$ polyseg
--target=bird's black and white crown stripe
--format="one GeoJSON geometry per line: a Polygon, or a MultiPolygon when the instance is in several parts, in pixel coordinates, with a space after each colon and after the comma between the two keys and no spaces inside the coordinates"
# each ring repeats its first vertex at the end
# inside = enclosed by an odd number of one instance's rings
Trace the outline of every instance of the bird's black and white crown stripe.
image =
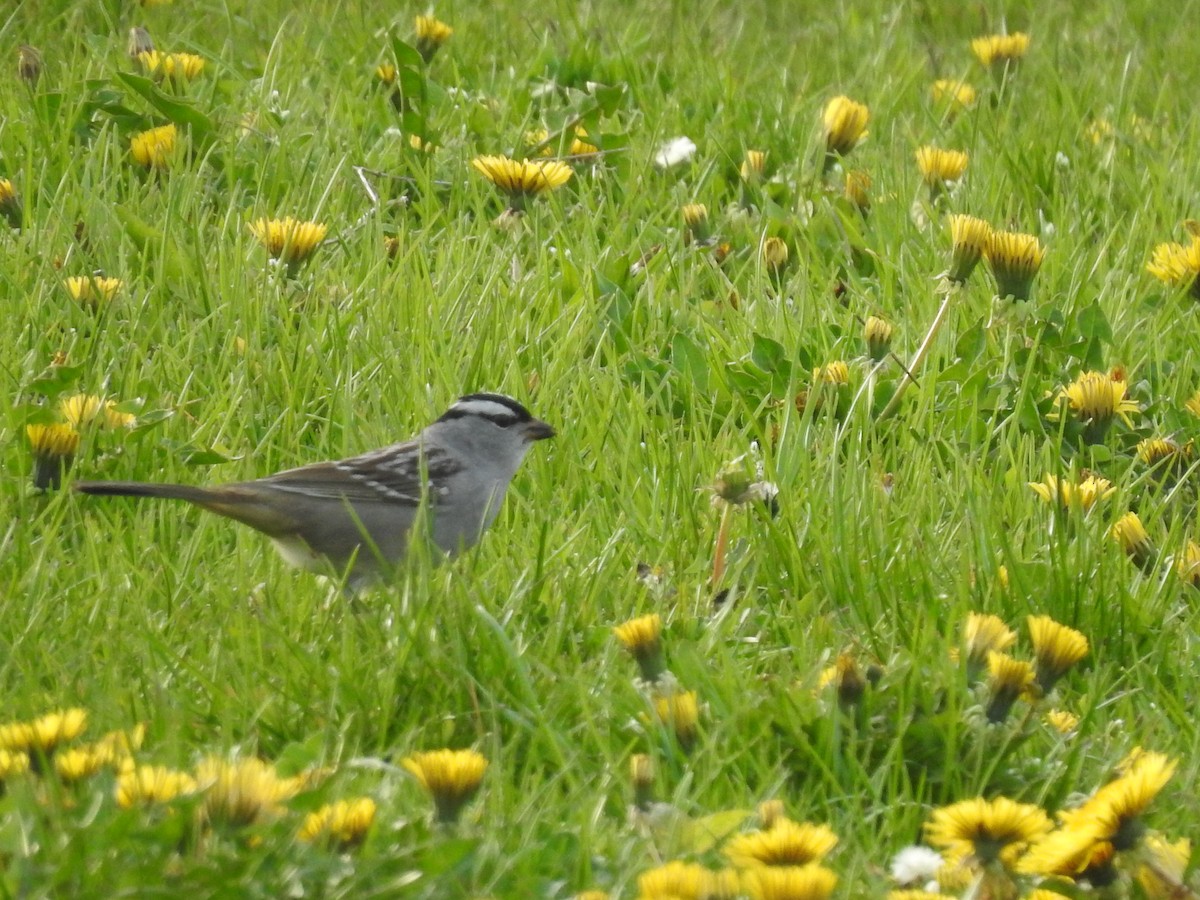
{"type": "Polygon", "coordinates": [[[527,409],[515,400],[502,394],[486,393],[476,393],[463,396],[457,401],[440,417],[439,421],[445,421],[472,416],[484,419],[502,427],[532,421],[532,416],[527,409]]]}

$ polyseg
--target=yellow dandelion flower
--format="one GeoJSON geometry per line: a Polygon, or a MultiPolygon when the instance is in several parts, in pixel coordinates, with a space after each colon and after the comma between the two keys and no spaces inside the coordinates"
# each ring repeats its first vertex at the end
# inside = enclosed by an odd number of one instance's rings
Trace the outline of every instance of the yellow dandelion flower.
{"type": "Polygon", "coordinates": [[[1024,301],[1029,299],[1032,283],[1043,262],[1045,252],[1037,237],[1029,234],[991,230],[984,253],[997,285],[997,294],[1001,299],[1011,298],[1015,301],[1024,301]]]}
{"type": "Polygon", "coordinates": [[[119,411],[115,402],[94,395],[84,394],[65,396],[58,403],[59,412],[68,424],[77,429],[82,430],[95,424],[102,424],[111,429],[130,427],[136,424],[136,416],[119,411]]]}
{"type": "Polygon", "coordinates": [[[371,797],[362,797],[350,800],[340,800],[324,806],[307,816],[298,834],[298,839],[307,843],[321,841],[338,850],[346,850],[359,846],[364,840],[374,821],[376,813],[376,803],[371,797]]]}
{"type": "Polygon", "coordinates": [[[767,237],[763,242],[761,249],[761,254],[764,265],[769,272],[775,274],[780,273],[787,264],[790,255],[787,243],[779,237],[767,237]]]}
{"type": "Polygon", "coordinates": [[[651,614],[632,619],[615,627],[614,633],[626,651],[633,656],[639,667],[642,678],[648,681],[655,681],[665,669],[661,642],[662,620],[660,614],[651,614]]]}
{"type": "Polygon", "coordinates": [[[1154,249],[1151,259],[1146,265],[1146,271],[1159,280],[1177,289],[1190,291],[1195,296],[1200,296],[1200,285],[1197,281],[1197,277],[1200,273],[1200,237],[1193,236],[1187,245],[1171,242],[1158,244],[1154,249]]]}
{"type": "Polygon", "coordinates": [[[979,61],[985,66],[1002,66],[1006,63],[1019,60],[1026,55],[1030,42],[1029,34],[1018,32],[1005,35],[989,35],[976,38],[971,41],[971,50],[979,61]]]}
{"type": "Polygon", "coordinates": [[[990,243],[993,229],[989,223],[981,219],[967,215],[957,214],[949,217],[949,228],[952,242],[951,261],[948,273],[950,280],[957,284],[965,283],[986,251],[990,243]]]}
{"type": "Polygon", "coordinates": [[[834,361],[822,366],[813,369],[812,380],[817,383],[839,386],[845,386],[849,384],[849,367],[845,361],[834,361]]]}
{"type": "Polygon", "coordinates": [[[1016,659],[1006,654],[990,651],[987,658],[989,699],[985,714],[989,722],[994,724],[1004,721],[1016,700],[1031,689],[1036,679],[1035,667],[1026,661],[1016,659]]]}
{"type": "Polygon", "coordinates": [[[826,826],[808,823],[797,823],[782,818],[767,830],[736,835],[727,842],[723,851],[733,866],[747,868],[759,865],[782,866],[801,866],[822,860],[836,845],[838,841],[836,834],[826,826]]]}
{"type": "Polygon", "coordinates": [[[26,432],[34,457],[33,484],[38,489],[56,489],[60,486],[63,471],[70,467],[79,446],[81,434],[68,424],[33,424],[26,426],[26,432]]]}
{"type": "Polygon", "coordinates": [[[301,786],[296,780],[280,778],[273,765],[253,757],[241,759],[232,762],[210,757],[197,766],[195,781],[204,795],[203,814],[207,820],[237,827],[249,825],[276,816],[282,812],[282,803],[298,793],[301,786]]]}
{"type": "Polygon", "coordinates": [[[1079,509],[1085,512],[1089,510],[1099,501],[1110,497],[1116,490],[1109,481],[1099,476],[1088,475],[1077,484],[1047,473],[1041,482],[1028,482],[1028,486],[1048,505],[1068,509],[1079,509]]]}
{"type": "Polygon", "coordinates": [[[190,774],[160,766],[144,765],[123,773],[118,777],[115,790],[116,799],[119,806],[126,809],[137,806],[149,806],[167,803],[179,796],[193,793],[197,787],[196,781],[190,774]]]}
{"type": "Polygon", "coordinates": [[[925,834],[929,843],[952,857],[973,857],[984,865],[998,860],[1006,866],[1012,866],[1029,845],[1050,832],[1052,824],[1045,812],[1035,805],[1019,803],[1003,796],[992,800],[976,798],[935,809],[925,827],[925,834]]]}
{"type": "Polygon", "coordinates": [[[1046,713],[1044,719],[1049,726],[1062,735],[1069,735],[1077,729],[1080,721],[1078,716],[1066,710],[1052,709],[1046,713]]]}
{"type": "Polygon", "coordinates": [[[918,148],[915,155],[919,170],[926,185],[938,192],[948,183],[957,182],[964,174],[969,161],[968,155],[963,151],[941,149],[929,145],[918,148]]]}
{"type": "Polygon", "coordinates": [[[1184,581],[1194,587],[1200,588],[1200,544],[1188,539],[1185,549],[1176,562],[1176,567],[1179,577],[1184,581]]]}
{"type": "Polygon", "coordinates": [[[1144,837],[1144,828],[1140,820],[1149,806],[1174,774],[1177,763],[1160,753],[1143,752],[1134,761],[1126,772],[1103,786],[1078,808],[1058,813],[1064,828],[1082,830],[1094,829],[1098,841],[1110,841],[1118,852],[1132,849],[1144,837]]]}
{"type": "Polygon", "coordinates": [[[0,749],[0,789],[2,789],[4,781],[12,776],[21,774],[30,770],[30,758],[27,752],[4,749],[0,749]]]}
{"type": "Polygon", "coordinates": [[[846,96],[837,96],[828,102],[823,111],[823,122],[825,138],[826,153],[830,156],[836,155],[843,156],[852,151],[867,134],[866,126],[869,119],[869,111],[866,106],[853,100],[846,96]]]}
{"type": "Polygon", "coordinates": [[[299,265],[309,258],[327,234],[328,229],[325,224],[312,221],[303,221],[289,216],[282,219],[273,219],[261,218],[249,224],[248,229],[266,249],[272,259],[280,261],[293,268],[299,265]]]}
{"type": "Polygon", "coordinates": [[[1027,617],[1027,622],[1035,656],[1038,686],[1046,692],[1072,667],[1084,658],[1089,652],[1088,640],[1083,634],[1044,615],[1027,617]]]}
{"type": "Polygon", "coordinates": [[[419,783],[434,801],[438,822],[451,823],[456,821],[463,807],[474,795],[478,789],[489,763],[484,756],[473,750],[444,750],[416,753],[402,760],[401,764],[419,783]]]}
{"type": "Polygon", "coordinates": [[[21,198],[12,181],[6,178],[0,178],[0,215],[4,216],[12,228],[18,229],[22,226],[23,218],[23,206],[21,198]]]}
{"type": "Polygon", "coordinates": [[[843,193],[845,199],[864,214],[869,212],[871,205],[871,190],[873,183],[872,177],[867,171],[860,169],[853,169],[846,172],[843,193]]]}
{"type": "Polygon", "coordinates": [[[964,627],[964,642],[968,663],[980,669],[987,664],[989,652],[1002,653],[1015,643],[1017,636],[999,617],[991,614],[970,613],[964,627]]]}
{"type": "Polygon", "coordinates": [[[161,170],[169,168],[175,152],[176,140],[176,125],[169,124],[132,135],[130,150],[133,160],[144,168],[161,170]]]}
{"type": "Polygon", "coordinates": [[[206,64],[204,58],[194,54],[181,52],[171,53],[164,53],[154,50],[138,53],[137,60],[146,74],[157,80],[169,80],[177,84],[194,80],[202,74],[206,64]]]}
{"type": "Polygon", "coordinates": [[[1153,563],[1155,556],[1155,548],[1139,516],[1133,512],[1127,512],[1118,519],[1111,529],[1111,537],[1138,566],[1145,568],[1153,563]]]}
{"type": "Polygon", "coordinates": [[[1060,391],[1059,398],[1066,400],[1069,408],[1075,416],[1085,426],[1084,437],[1090,444],[1102,441],[1114,418],[1119,416],[1126,425],[1132,425],[1130,414],[1140,411],[1138,405],[1126,397],[1128,386],[1124,379],[1114,380],[1109,373],[1090,371],[1084,373],[1060,391]]]}
{"type": "Polygon", "coordinates": [[[416,35],[416,48],[425,63],[429,63],[437,52],[448,40],[453,34],[453,29],[447,24],[430,15],[420,15],[415,18],[414,24],[416,35]]]}
{"type": "Polygon", "coordinates": [[[95,310],[113,300],[123,284],[122,279],[95,275],[93,276],[76,276],[65,279],[64,285],[72,298],[82,306],[89,309],[95,310]]]}
{"type": "Polygon", "coordinates": [[[383,87],[390,87],[394,85],[398,75],[397,68],[394,64],[388,63],[382,63],[375,67],[374,74],[375,78],[383,87]]]}
{"type": "Polygon", "coordinates": [[[747,150],[740,169],[742,180],[750,182],[756,182],[762,178],[765,172],[766,158],[766,152],[757,150],[747,150]]]}
{"type": "Polygon", "coordinates": [[[570,166],[560,160],[527,160],[517,161],[504,156],[484,155],[472,159],[472,166],[507,197],[510,210],[521,211],[527,199],[557,189],[570,180],[572,173],[570,166]]]}
{"type": "Polygon", "coordinates": [[[974,88],[966,82],[947,79],[935,80],[931,86],[931,94],[934,102],[940,104],[947,103],[955,113],[973,105],[977,96],[974,88]]]}
{"type": "Polygon", "coordinates": [[[1200,417],[1200,391],[1196,391],[1186,402],[1185,400],[1184,408],[1193,415],[1200,417]]]}
{"type": "Polygon", "coordinates": [[[703,900],[709,895],[713,880],[713,873],[701,865],[679,861],[672,861],[641,873],[637,879],[639,896],[646,898],[678,898],[678,900],[703,900]]]}
{"type": "Polygon", "coordinates": [[[681,206],[681,213],[686,229],[686,239],[688,243],[707,244],[711,237],[711,229],[709,219],[709,212],[706,204],[692,203],[681,206]]]}
{"type": "Polygon", "coordinates": [[[1151,834],[1144,837],[1142,859],[1135,872],[1135,877],[1147,897],[1169,899],[1187,895],[1180,890],[1184,884],[1183,879],[1190,859],[1191,843],[1185,838],[1172,843],[1159,834],[1151,834]]]}
{"type": "Polygon", "coordinates": [[[106,757],[94,747],[74,747],[62,751],[54,755],[54,767],[57,774],[62,781],[68,783],[76,783],[91,777],[100,771],[107,763],[106,757]]]}
{"type": "Polygon", "coordinates": [[[837,883],[837,876],[833,871],[816,864],[800,866],[781,866],[757,867],[749,870],[744,874],[743,887],[752,900],[824,900],[831,895],[837,883]]]}
{"type": "Polygon", "coordinates": [[[655,697],[654,705],[659,721],[673,731],[679,743],[685,750],[690,748],[696,739],[699,717],[699,708],[696,691],[682,691],[655,697]]]}
{"type": "Polygon", "coordinates": [[[874,316],[868,316],[864,323],[863,332],[869,356],[873,362],[878,363],[888,356],[891,347],[894,331],[893,326],[885,320],[874,316]]]}
{"type": "Polygon", "coordinates": [[[1137,444],[1136,452],[1140,461],[1150,467],[1161,466],[1166,469],[1175,468],[1186,468],[1192,457],[1194,449],[1193,441],[1189,440],[1186,444],[1180,444],[1173,440],[1166,438],[1149,438],[1141,441],[1137,444]]]}
{"type": "Polygon", "coordinates": [[[1100,871],[1111,865],[1113,854],[1113,844],[1100,839],[1098,828],[1090,824],[1082,826],[1061,827],[1035,842],[1017,864],[1018,871],[1025,874],[1078,879],[1087,870],[1100,871]]]}

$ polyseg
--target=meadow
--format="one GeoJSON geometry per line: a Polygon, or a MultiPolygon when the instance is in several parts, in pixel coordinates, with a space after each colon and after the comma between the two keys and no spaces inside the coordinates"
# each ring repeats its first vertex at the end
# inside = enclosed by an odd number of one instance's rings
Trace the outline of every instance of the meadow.
{"type": "Polygon", "coordinates": [[[1200,836],[1196,721],[1200,526],[1193,436],[1200,430],[1198,130],[1187,86],[1200,65],[1187,13],[1150,3],[618,2],[383,4],[358,0],[37,0],[0,12],[0,369],[0,894],[16,897],[812,898],[1197,897],[1190,842],[1200,836]],[[410,436],[471,391],[507,392],[559,431],[528,454],[497,521],[477,547],[445,564],[416,553],[391,582],[351,599],[333,581],[289,569],[253,530],[177,503],[84,497],[68,490],[73,478],[222,483],[367,451],[410,436]]]}

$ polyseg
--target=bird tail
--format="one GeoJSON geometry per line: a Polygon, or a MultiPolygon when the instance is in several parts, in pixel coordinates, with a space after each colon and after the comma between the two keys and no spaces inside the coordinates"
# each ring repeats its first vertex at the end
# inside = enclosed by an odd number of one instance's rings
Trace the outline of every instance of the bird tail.
{"type": "Polygon", "coordinates": [[[182,500],[204,506],[212,501],[211,492],[208,488],[177,484],[115,481],[75,481],[72,488],[79,492],[92,495],[150,497],[182,500]]]}

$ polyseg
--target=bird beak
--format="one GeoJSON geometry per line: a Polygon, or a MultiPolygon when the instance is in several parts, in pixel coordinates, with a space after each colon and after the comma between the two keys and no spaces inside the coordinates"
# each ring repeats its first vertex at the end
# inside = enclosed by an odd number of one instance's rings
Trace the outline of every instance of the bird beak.
{"type": "Polygon", "coordinates": [[[528,442],[532,442],[552,438],[556,436],[556,431],[552,426],[547,423],[537,419],[534,419],[524,425],[523,433],[528,442]]]}

